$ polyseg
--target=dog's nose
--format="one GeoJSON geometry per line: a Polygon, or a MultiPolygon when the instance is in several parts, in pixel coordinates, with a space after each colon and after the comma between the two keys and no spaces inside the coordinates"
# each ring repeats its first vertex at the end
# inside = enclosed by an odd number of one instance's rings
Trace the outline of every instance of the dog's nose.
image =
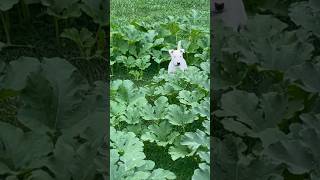
{"type": "Polygon", "coordinates": [[[216,11],[219,12],[223,11],[224,9],[224,3],[223,2],[221,3],[214,2],[216,3],[214,3],[216,11]]]}
{"type": "Polygon", "coordinates": [[[180,62],[178,62],[177,64],[179,67],[180,63],[180,62]]]}

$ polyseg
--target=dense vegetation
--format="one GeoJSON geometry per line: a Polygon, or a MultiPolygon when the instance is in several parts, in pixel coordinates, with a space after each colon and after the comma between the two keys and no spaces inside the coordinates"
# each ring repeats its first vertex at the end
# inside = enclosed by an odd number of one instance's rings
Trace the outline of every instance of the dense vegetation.
{"type": "MultiPolygon", "coordinates": [[[[319,80],[320,74],[319,48],[320,32],[319,20],[320,12],[320,3],[315,0],[297,2],[287,1],[272,1],[274,6],[267,6],[262,3],[257,3],[254,12],[259,13],[250,16],[246,29],[238,33],[225,28],[218,21],[214,29],[215,35],[214,44],[213,83],[215,109],[214,114],[214,137],[211,142],[213,150],[213,174],[216,179],[222,180],[239,179],[237,180],[260,179],[313,180],[320,179],[319,166],[320,114],[319,80]]],[[[250,3],[245,5],[250,8],[250,3]]]]}
{"type": "MultiPolygon", "coordinates": [[[[214,28],[212,74],[213,82],[211,91],[214,96],[209,102],[209,44],[208,9],[204,8],[208,1],[198,1],[194,5],[188,1],[163,1],[170,9],[157,6],[156,1],[148,1],[149,4],[136,0],[137,7],[124,12],[119,8],[114,11],[111,36],[110,69],[108,73],[106,41],[108,34],[104,31],[108,25],[108,3],[104,0],[72,0],[68,1],[48,0],[0,0],[1,29],[0,35],[0,179],[17,179],[21,180],[38,179],[102,179],[109,175],[113,179],[209,179],[211,164],[214,177],[220,180],[283,179],[293,180],[320,179],[319,163],[320,117],[320,60],[319,55],[320,25],[320,5],[317,0],[301,1],[280,0],[266,1],[244,1],[251,15],[246,29],[237,34],[216,21],[214,28]],[[185,56],[190,68],[185,72],[178,72],[174,75],[167,75],[166,68],[169,61],[168,49],[175,48],[178,40],[182,40],[182,45],[186,52],[185,56]],[[110,91],[110,171],[108,175],[106,156],[108,150],[104,146],[108,139],[104,139],[107,127],[107,80],[110,73],[111,78],[110,91]],[[209,103],[214,103],[213,122],[214,131],[210,133],[209,103]],[[215,158],[210,162],[210,147],[215,158]]],[[[113,7],[120,7],[117,0],[113,7]]],[[[134,1],[126,1],[128,7],[134,1]]]]}
{"type": "Polygon", "coordinates": [[[42,180],[57,179],[61,180],[82,179],[102,179],[107,173],[106,149],[103,145],[107,142],[104,138],[108,128],[106,118],[107,108],[106,103],[108,93],[106,81],[108,72],[106,70],[108,66],[106,59],[107,50],[106,42],[107,34],[105,30],[108,24],[108,5],[106,0],[72,0],[68,1],[50,0],[0,0],[0,14],[1,18],[0,37],[0,179],[11,180],[42,180]]]}
{"type": "MultiPolygon", "coordinates": [[[[111,118],[111,149],[110,153],[111,159],[111,179],[189,179],[202,180],[209,179],[210,169],[210,162],[209,141],[210,131],[209,110],[210,106],[209,97],[209,44],[209,35],[208,20],[209,6],[206,6],[207,11],[201,13],[189,7],[190,11],[183,9],[183,4],[192,5],[186,1],[172,3],[164,0],[159,14],[153,12],[155,6],[145,6],[146,10],[139,11],[139,3],[135,4],[130,1],[121,7],[133,6],[129,12],[133,9],[139,13],[128,16],[116,17],[126,8],[112,9],[120,6],[119,1],[115,1],[111,10],[111,53],[110,57],[112,77],[110,88],[111,118]],[[186,52],[184,56],[189,66],[187,71],[169,75],[167,69],[170,58],[168,51],[176,48],[179,40],[186,52]],[[168,15],[166,7],[173,10],[168,15]],[[152,21],[152,19],[161,19],[161,21],[152,21]],[[139,20],[140,12],[144,14],[139,20]]],[[[161,5],[152,1],[147,3],[161,5]]]]}

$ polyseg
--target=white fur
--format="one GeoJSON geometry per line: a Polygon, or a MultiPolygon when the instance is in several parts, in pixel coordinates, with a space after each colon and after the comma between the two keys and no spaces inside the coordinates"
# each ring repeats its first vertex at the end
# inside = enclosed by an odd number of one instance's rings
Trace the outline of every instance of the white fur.
{"type": "Polygon", "coordinates": [[[168,66],[168,73],[174,73],[178,68],[183,71],[186,69],[187,69],[187,64],[184,58],[183,57],[184,49],[179,49],[175,50],[169,50],[169,53],[171,57],[171,60],[168,66]]]}
{"type": "Polygon", "coordinates": [[[243,0],[213,0],[213,11],[216,12],[218,11],[215,8],[215,3],[224,4],[224,9],[222,13],[218,14],[215,15],[214,18],[222,19],[224,21],[225,25],[230,27],[234,29],[236,32],[239,28],[240,27],[241,28],[245,26],[247,22],[247,16],[243,2],[243,0]]]}

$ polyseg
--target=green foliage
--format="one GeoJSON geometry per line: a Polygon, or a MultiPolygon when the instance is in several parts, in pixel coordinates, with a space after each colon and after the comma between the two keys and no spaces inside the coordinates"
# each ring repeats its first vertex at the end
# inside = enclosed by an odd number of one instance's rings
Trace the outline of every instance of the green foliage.
{"type": "Polygon", "coordinates": [[[81,14],[79,0],[71,0],[67,1],[59,0],[41,0],[41,2],[43,5],[48,7],[47,10],[47,11],[49,15],[57,17],[61,19],[66,19],[72,17],[79,17],[81,14]]]}
{"type": "Polygon", "coordinates": [[[49,59],[45,58],[40,61],[34,58],[22,57],[3,66],[1,73],[1,90],[10,90],[17,93],[13,94],[18,97],[20,105],[18,109],[17,119],[25,128],[16,127],[8,123],[1,122],[0,125],[0,160],[0,177],[6,179],[82,179],[80,178],[92,179],[99,174],[103,174],[97,170],[105,167],[106,163],[99,152],[104,142],[104,135],[105,108],[106,95],[104,91],[106,87],[103,82],[96,82],[94,86],[90,86],[88,82],[82,77],[75,67],[63,59],[57,58],[49,59]],[[97,161],[103,161],[105,165],[98,164],[97,161]]]}
{"type": "Polygon", "coordinates": [[[101,1],[93,0],[82,0],[81,8],[86,14],[92,18],[95,23],[99,24],[99,26],[105,26],[109,25],[108,15],[109,13],[109,9],[108,5],[107,0],[99,0],[101,1]]]}
{"type": "Polygon", "coordinates": [[[80,53],[82,57],[90,57],[91,55],[91,51],[96,42],[94,38],[93,37],[93,33],[91,33],[88,29],[84,28],[82,28],[79,32],[77,29],[73,28],[69,29],[65,29],[63,33],[61,33],[61,37],[66,38],[75,42],[77,45],[79,49],[80,53]]]}
{"type": "Polygon", "coordinates": [[[18,0],[1,0],[0,3],[0,10],[2,11],[6,11],[10,9],[16,4],[20,1],[18,0]]]}
{"type": "MultiPolygon", "coordinates": [[[[194,25],[190,28],[191,22],[190,18],[185,17],[181,19],[168,18],[168,22],[148,25],[141,23],[136,23],[123,27],[115,25],[115,29],[112,32],[112,55],[113,65],[117,65],[121,64],[127,67],[128,71],[135,68],[140,71],[145,72],[145,68],[139,66],[139,58],[145,58],[149,64],[156,64],[160,62],[153,61],[152,55],[158,58],[168,58],[168,48],[176,48],[176,37],[182,37],[183,32],[186,36],[183,45],[187,53],[187,62],[189,62],[199,54],[204,54],[203,58],[193,62],[194,66],[190,65],[186,71],[178,71],[174,74],[169,74],[166,70],[161,68],[159,72],[147,83],[140,87],[131,80],[122,80],[116,79],[111,82],[110,92],[111,106],[111,125],[118,133],[131,135],[125,139],[129,142],[131,138],[135,138],[142,143],[151,142],[158,146],[166,149],[165,153],[171,157],[172,161],[185,160],[185,158],[194,158],[198,164],[198,169],[193,169],[195,175],[183,178],[196,179],[210,179],[210,173],[209,169],[210,163],[209,142],[210,130],[209,111],[210,107],[209,98],[209,61],[207,44],[208,32],[200,27],[194,25]],[[152,52],[163,52],[158,54],[152,52]]],[[[138,176],[134,174],[143,174],[140,178],[148,177],[146,173],[132,171],[129,177],[134,176],[138,176]]],[[[171,169],[170,164],[168,162],[159,167],[165,169],[171,169]]],[[[162,179],[180,179],[183,177],[169,176],[162,179]]],[[[132,157],[140,157],[140,155],[131,154],[132,157]]],[[[111,133],[111,136],[117,136],[116,133],[111,133]]],[[[166,170],[167,174],[175,173],[166,170]]],[[[141,153],[141,160],[145,158],[141,153]]],[[[118,176],[118,172],[113,172],[118,177],[118,176]]],[[[154,161],[157,167],[158,162],[154,161]]],[[[119,155],[116,154],[117,160],[119,155]]],[[[125,174],[124,170],[121,174],[125,174]]]]}
{"type": "MultiPolygon", "coordinates": [[[[108,3],[104,0],[96,0],[92,1],[76,0],[67,1],[61,0],[0,0],[1,31],[0,50],[0,101],[1,105],[0,124],[0,178],[5,180],[14,179],[26,180],[31,179],[39,180],[63,179],[67,180],[76,179],[87,179],[96,180],[105,178],[107,174],[107,164],[105,143],[109,141],[104,139],[106,126],[107,97],[105,81],[90,80],[79,66],[83,61],[79,63],[74,63],[76,59],[94,60],[101,59],[105,60],[106,48],[106,34],[105,29],[109,24],[107,13],[108,3]],[[54,25],[57,39],[61,37],[65,38],[62,42],[52,43],[52,27],[54,25]],[[77,45],[80,57],[75,57],[75,50],[77,45]],[[69,53],[63,53],[64,49],[69,53]]],[[[157,170],[155,173],[161,174],[166,171],[157,170]]]]}
{"type": "Polygon", "coordinates": [[[40,5],[40,4],[46,8],[46,14],[54,18],[53,24],[55,28],[55,31],[58,44],[60,44],[59,36],[60,36],[74,41],[78,46],[81,57],[79,58],[92,58],[92,56],[97,56],[101,58],[102,53],[106,54],[106,42],[104,42],[106,38],[105,28],[109,26],[108,11],[108,4],[106,0],[67,0],[69,1],[61,0],[14,0],[10,1],[4,0],[0,0],[0,15],[7,42],[5,43],[0,42],[0,50],[5,47],[23,47],[23,45],[12,44],[10,35],[12,23],[10,21],[10,16],[9,11],[14,9],[14,5],[21,3],[21,7],[14,11],[25,15],[30,24],[30,18],[34,18],[39,15],[34,14],[30,14],[29,6],[40,5]],[[78,18],[82,18],[86,15],[92,18],[92,27],[97,28],[96,32],[83,28],[79,30],[71,25],[71,22],[78,18]],[[97,48],[93,50],[93,46],[97,43],[97,48]],[[64,23],[64,27],[60,25],[64,23]]]}
{"type": "Polygon", "coordinates": [[[170,179],[175,179],[176,177],[172,172],[159,168],[154,170],[155,163],[150,160],[145,160],[145,155],[143,152],[143,143],[136,137],[134,133],[128,132],[117,131],[111,126],[111,138],[110,136],[112,150],[111,148],[110,153],[110,175],[111,175],[110,179],[114,180],[123,179],[135,179],[139,180],[150,179],[159,179],[163,180],[170,179]]]}
{"type": "Polygon", "coordinates": [[[113,75],[117,76],[117,73],[125,74],[123,71],[117,70],[121,67],[126,68],[129,77],[132,76],[137,80],[142,80],[144,77],[144,72],[158,66],[158,71],[162,66],[170,61],[170,57],[168,51],[170,49],[176,48],[179,40],[182,40],[182,48],[186,49],[185,58],[189,65],[197,65],[208,60],[209,58],[209,30],[198,25],[198,16],[196,11],[193,12],[179,18],[169,17],[162,22],[149,24],[134,22],[130,25],[126,25],[114,23],[111,27],[111,66],[115,70],[113,75]]]}
{"type": "Polygon", "coordinates": [[[319,40],[319,25],[315,25],[319,14],[317,2],[311,0],[302,2],[276,1],[271,1],[260,6],[265,8],[263,14],[256,14],[249,17],[247,27],[238,33],[233,32],[229,29],[222,26],[221,22],[217,22],[216,31],[216,41],[214,47],[215,56],[213,78],[216,109],[214,115],[216,122],[215,136],[212,143],[215,161],[213,163],[214,177],[222,180],[237,179],[241,180],[254,179],[319,179],[318,149],[314,143],[318,141],[319,101],[319,58],[319,51],[316,45],[319,40]],[[273,4],[283,4],[275,8],[267,8],[273,4]]]}

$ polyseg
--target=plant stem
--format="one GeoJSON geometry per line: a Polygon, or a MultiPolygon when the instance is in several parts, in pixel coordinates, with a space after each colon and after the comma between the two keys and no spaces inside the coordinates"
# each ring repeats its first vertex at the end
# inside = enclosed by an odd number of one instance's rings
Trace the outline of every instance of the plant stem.
{"type": "Polygon", "coordinates": [[[56,40],[58,44],[59,46],[60,44],[59,29],[59,24],[58,20],[60,20],[56,17],[54,17],[55,32],[56,36],[56,40]]]}
{"type": "Polygon", "coordinates": [[[9,17],[7,12],[0,11],[0,14],[4,29],[6,37],[7,44],[9,45],[11,44],[10,31],[9,17]]]}
{"type": "Polygon", "coordinates": [[[69,59],[71,60],[82,59],[86,60],[86,59],[90,60],[94,58],[98,58],[104,60],[104,61],[108,61],[108,59],[102,56],[98,56],[94,55],[96,56],[91,56],[86,58],[79,56],[81,57],[73,57],[69,59]]]}
{"type": "Polygon", "coordinates": [[[106,54],[107,52],[106,35],[107,37],[106,33],[101,25],[99,25],[96,36],[96,43],[97,47],[96,51],[101,51],[102,54],[106,54]]]}
{"type": "Polygon", "coordinates": [[[19,14],[19,18],[20,26],[23,22],[23,9],[21,3],[19,7],[19,11],[18,16],[19,14]]]}
{"type": "Polygon", "coordinates": [[[81,46],[79,43],[78,47],[80,52],[80,56],[86,58],[84,59],[88,59],[88,58],[85,54],[83,50],[82,44],[81,46]]]}
{"type": "Polygon", "coordinates": [[[22,10],[22,12],[26,19],[29,20],[30,18],[30,12],[29,7],[26,3],[25,0],[21,0],[22,10]]]}
{"type": "Polygon", "coordinates": [[[101,30],[101,25],[99,25],[96,33],[96,37],[95,37],[98,41],[99,34],[101,30]]]}
{"type": "Polygon", "coordinates": [[[111,65],[111,76],[113,76],[113,65],[111,65]]]}
{"type": "Polygon", "coordinates": [[[142,69],[140,73],[141,75],[141,81],[143,79],[144,75],[144,71],[142,69]]]}
{"type": "Polygon", "coordinates": [[[27,45],[17,44],[8,44],[3,47],[5,48],[27,48],[34,49],[35,47],[31,45],[27,45]]]}

